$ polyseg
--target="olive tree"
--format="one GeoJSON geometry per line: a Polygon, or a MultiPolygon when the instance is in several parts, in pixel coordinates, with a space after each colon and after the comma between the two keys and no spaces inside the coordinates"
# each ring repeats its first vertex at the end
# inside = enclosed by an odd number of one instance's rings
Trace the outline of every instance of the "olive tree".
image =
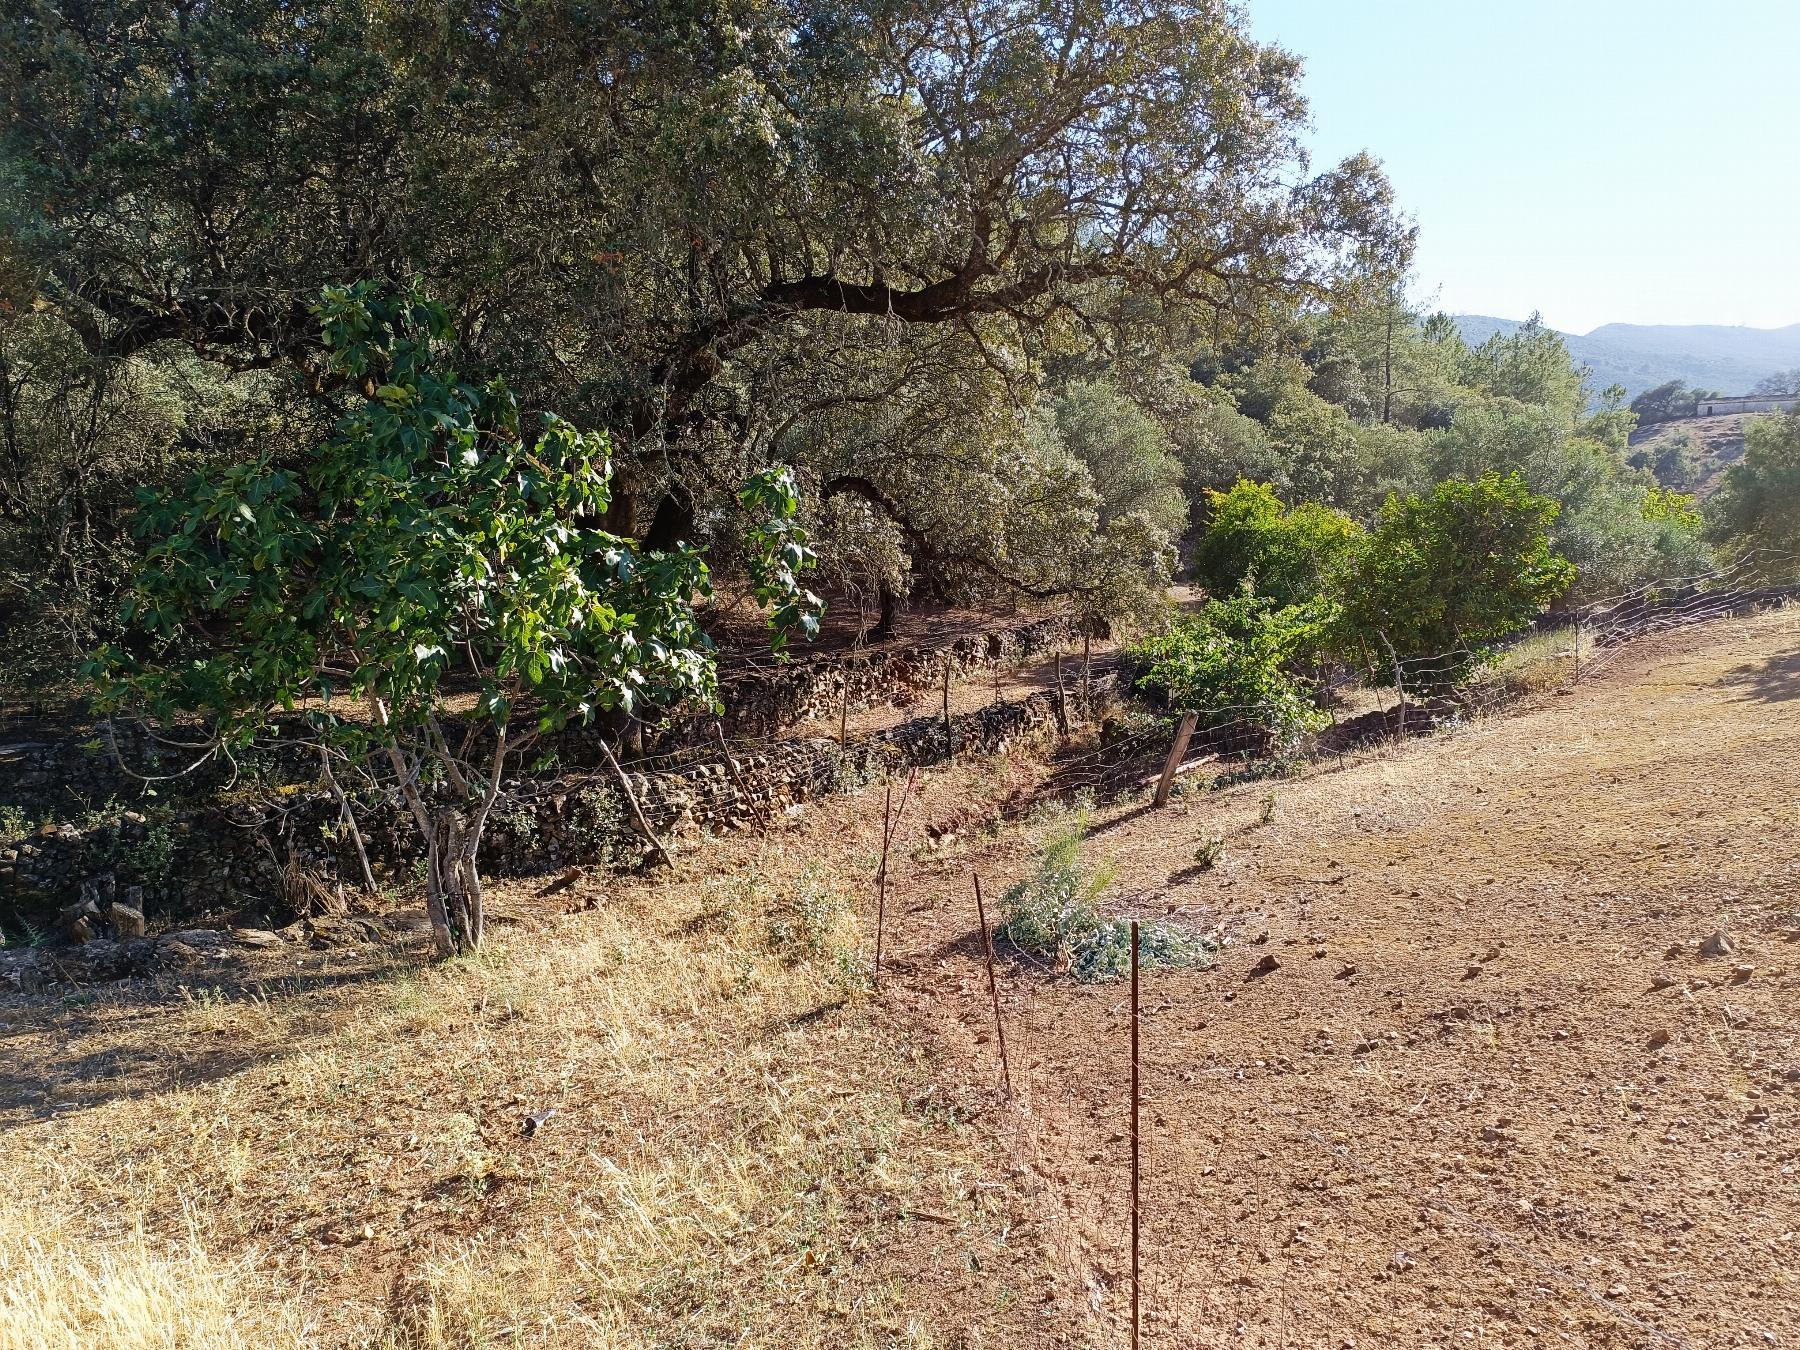
{"type": "MultiPolygon", "coordinates": [[[[196,473],[175,493],[144,496],[137,523],[145,558],[126,603],[127,638],[92,663],[108,704],[165,720],[199,713],[212,726],[215,752],[229,756],[267,732],[278,713],[298,713],[334,751],[367,768],[403,800],[424,846],[427,909],[440,955],[476,948],[484,935],[478,851],[510,758],[541,734],[609,711],[714,699],[714,665],[693,605],[709,593],[708,566],[694,548],[649,552],[595,524],[608,507],[609,439],[546,413],[527,429],[508,385],[459,372],[448,312],[420,294],[364,284],[326,290],[317,310],[321,341],[335,372],[358,391],[330,437],[293,466],[266,454],[219,471],[196,473]]],[[[810,560],[790,479],[772,472],[746,485],[745,507],[761,520],[746,543],[759,598],[783,631],[815,622],[798,577],[810,560]]]]}

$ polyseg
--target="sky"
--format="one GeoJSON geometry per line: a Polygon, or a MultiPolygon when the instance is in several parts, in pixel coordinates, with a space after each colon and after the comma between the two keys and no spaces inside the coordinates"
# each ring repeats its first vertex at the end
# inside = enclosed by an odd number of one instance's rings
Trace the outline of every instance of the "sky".
{"type": "Polygon", "coordinates": [[[1244,0],[1254,34],[1305,58],[1315,169],[1365,149],[1384,162],[1400,205],[1420,226],[1417,297],[1447,311],[1521,319],[1538,309],[1555,328],[1581,334],[1607,322],[1740,324],[1767,328],[1800,322],[1800,0],[1283,0],[1244,0]]]}

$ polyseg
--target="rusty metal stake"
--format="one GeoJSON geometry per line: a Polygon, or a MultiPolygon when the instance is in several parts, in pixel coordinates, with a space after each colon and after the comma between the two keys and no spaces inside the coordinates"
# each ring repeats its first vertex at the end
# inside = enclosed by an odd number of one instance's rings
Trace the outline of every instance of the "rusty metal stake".
{"type": "Polygon", "coordinates": [[[951,653],[946,649],[942,691],[942,715],[946,738],[946,757],[948,765],[955,766],[955,743],[950,701],[952,670],[951,653]]]}
{"type": "Polygon", "coordinates": [[[1140,1334],[1140,1142],[1139,999],[1139,923],[1134,918],[1130,923],[1130,952],[1131,1122],[1130,1126],[1131,1176],[1130,1182],[1131,1228],[1130,1234],[1132,1299],[1131,1310],[1131,1346],[1136,1350],[1140,1334]]]}
{"type": "Polygon", "coordinates": [[[882,960],[888,869],[891,841],[899,826],[917,779],[916,765],[909,774],[897,813],[893,808],[891,776],[885,786],[884,823],[881,858],[877,875],[878,907],[873,982],[879,988],[882,960]]]}
{"type": "Polygon", "coordinates": [[[974,887],[979,927],[981,932],[996,1031],[997,1044],[1006,1095],[1010,1101],[1013,1094],[1009,1061],[997,989],[994,944],[985,916],[985,911],[979,874],[974,874],[974,887]]]}
{"type": "Polygon", "coordinates": [[[873,975],[873,983],[878,989],[880,981],[882,961],[888,857],[892,830],[892,785],[891,778],[886,783],[884,805],[884,822],[881,858],[877,875],[878,906],[873,975]]]}

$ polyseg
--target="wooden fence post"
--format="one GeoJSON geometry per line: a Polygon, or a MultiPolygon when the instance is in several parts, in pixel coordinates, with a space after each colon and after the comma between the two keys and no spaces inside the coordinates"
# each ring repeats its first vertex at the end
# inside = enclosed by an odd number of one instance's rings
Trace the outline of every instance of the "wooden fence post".
{"type": "Polygon", "coordinates": [[[1156,790],[1154,805],[1159,808],[1167,805],[1172,784],[1181,763],[1184,758],[1197,723],[1197,712],[1190,711],[1183,714],[1168,758],[1156,790]]]}
{"type": "Polygon", "coordinates": [[[772,826],[772,800],[766,805],[755,800],[740,774],[721,725],[715,724],[715,729],[728,773],[745,806],[757,819],[760,836],[766,838],[772,826]]]}
{"type": "Polygon", "coordinates": [[[1063,674],[1063,656],[1059,650],[1055,655],[1056,714],[1060,735],[1066,738],[1069,733],[1069,726],[1063,674]]]}
{"type": "Polygon", "coordinates": [[[950,694],[952,671],[952,653],[946,649],[942,693],[942,712],[944,728],[946,737],[947,763],[953,766],[955,761],[955,749],[954,730],[950,706],[950,694]]]}
{"type": "Polygon", "coordinates": [[[621,787],[634,820],[641,834],[649,843],[654,853],[665,865],[672,864],[673,858],[670,851],[658,837],[650,825],[626,774],[620,766],[611,749],[604,740],[599,740],[600,748],[621,787]]]}

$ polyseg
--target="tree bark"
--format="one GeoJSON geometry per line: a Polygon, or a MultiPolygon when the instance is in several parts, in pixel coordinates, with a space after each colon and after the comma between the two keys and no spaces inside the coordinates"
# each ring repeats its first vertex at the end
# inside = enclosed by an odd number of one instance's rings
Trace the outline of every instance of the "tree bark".
{"type": "Polygon", "coordinates": [[[879,601],[879,618],[872,635],[880,640],[893,636],[897,622],[898,597],[892,586],[884,581],[880,584],[879,601]]]}

